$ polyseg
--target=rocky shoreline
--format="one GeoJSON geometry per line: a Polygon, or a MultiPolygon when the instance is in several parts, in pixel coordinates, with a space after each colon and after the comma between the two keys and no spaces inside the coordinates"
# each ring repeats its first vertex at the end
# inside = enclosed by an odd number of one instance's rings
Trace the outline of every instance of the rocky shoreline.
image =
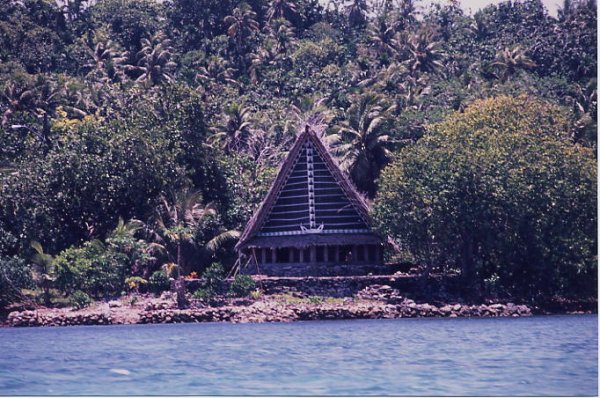
{"type": "Polygon", "coordinates": [[[438,305],[427,303],[418,303],[408,298],[401,296],[397,290],[385,285],[375,285],[364,288],[353,297],[340,298],[297,295],[292,292],[264,296],[257,299],[235,299],[211,305],[197,300],[191,300],[189,309],[178,309],[175,295],[167,291],[159,298],[146,298],[134,303],[131,299],[98,304],[94,307],[76,311],[72,309],[43,309],[28,311],[11,312],[7,319],[7,326],[21,327],[44,326],[101,325],[128,324],[222,322],[243,323],[284,322],[314,320],[372,319],[412,318],[433,317],[519,317],[532,315],[532,309],[526,305],[510,303],[493,303],[472,305],[461,303],[438,305]]]}
{"type": "Polygon", "coordinates": [[[498,304],[475,306],[448,305],[440,308],[429,304],[399,305],[376,305],[360,304],[347,307],[332,305],[294,305],[283,308],[271,305],[253,306],[241,309],[233,307],[225,307],[213,309],[179,310],[168,310],[140,313],[140,323],[176,323],[199,322],[231,322],[236,323],[259,322],[282,322],[316,320],[375,319],[411,318],[426,317],[468,317],[531,316],[531,311],[527,306],[498,304]]]}
{"type": "Polygon", "coordinates": [[[245,323],[284,322],[315,320],[378,319],[441,317],[451,318],[462,317],[521,317],[536,314],[566,313],[579,314],[596,312],[597,305],[590,306],[588,302],[576,303],[571,302],[546,309],[508,302],[489,302],[478,304],[465,303],[458,300],[438,301],[413,300],[400,294],[399,290],[385,284],[370,284],[348,297],[322,296],[312,296],[295,287],[274,290],[259,297],[232,298],[224,296],[210,302],[195,299],[188,293],[188,308],[178,309],[176,293],[166,291],[159,297],[150,294],[125,296],[117,300],[96,303],[89,307],[78,310],[71,308],[42,308],[11,312],[2,326],[15,327],[138,324],[218,322],[245,323]]]}
{"type": "Polygon", "coordinates": [[[42,311],[27,311],[10,313],[8,319],[8,325],[17,327],[32,326],[61,326],[127,324],[211,322],[255,323],[268,322],[287,322],[303,320],[381,319],[430,317],[506,317],[531,316],[531,309],[524,305],[507,304],[473,305],[469,306],[458,304],[439,307],[425,303],[420,305],[410,301],[397,305],[378,303],[354,303],[348,306],[333,304],[294,304],[282,305],[278,303],[264,302],[255,303],[247,307],[229,306],[210,308],[151,310],[139,312],[137,322],[123,322],[109,312],[79,313],[46,313],[42,311]]]}

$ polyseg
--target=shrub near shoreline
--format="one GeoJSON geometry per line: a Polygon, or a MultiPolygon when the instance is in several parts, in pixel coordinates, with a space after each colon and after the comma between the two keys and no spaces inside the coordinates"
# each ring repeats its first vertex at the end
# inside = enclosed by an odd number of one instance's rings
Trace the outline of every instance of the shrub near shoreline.
{"type": "Polygon", "coordinates": [[[546,300],[554,295],[576,297],[595,297],[597,284],[596,229],[597,224],[596,203],[596,161],[592,150],[572,141],[563,109],[542,101],[523,96],[518,98],[500,97],[475,102],[462,113],[454,113],[444,122],[431,126],[423,139],[398,153],[396,161],[383,172],[379,194],[375,202],[373,213],[380,232],[392,237],[414,260],[431,268],[441,268],[444,272],[459,268],[468,289],[491,294],[500,293],[525,297],[531,302],[546,300]]]}

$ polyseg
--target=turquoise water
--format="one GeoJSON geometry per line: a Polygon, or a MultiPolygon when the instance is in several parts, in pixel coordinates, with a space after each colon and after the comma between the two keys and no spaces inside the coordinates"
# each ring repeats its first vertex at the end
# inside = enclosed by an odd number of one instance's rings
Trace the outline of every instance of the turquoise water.
{"type": "Polygon", "coordinates": [[[198,395],[557,395],[598,395],[597,352],[597,315],[522,318],[470,319],[415,319],[301,322],[286,324],[196,324],[97,326],[21,329],[10,328],[0,329],[0,395],[64,394],[79,395],[189,394],[198,395]]]}

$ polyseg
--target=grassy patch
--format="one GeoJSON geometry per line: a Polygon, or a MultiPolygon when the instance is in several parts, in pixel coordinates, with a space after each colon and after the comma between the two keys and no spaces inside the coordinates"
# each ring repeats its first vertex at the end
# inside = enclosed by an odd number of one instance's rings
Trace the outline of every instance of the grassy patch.
{"type": "Polygon", "coordinates": [[[341,298],[328,297],[320,296],[310,296],[305,298],[297,297],[287,293],[282,294],[275,294],[270,297],[274,300],[286,304],[303,304],[316,305],[323,304],[336,305],[340,305],[344,303],[344,300],[341,298]]]}

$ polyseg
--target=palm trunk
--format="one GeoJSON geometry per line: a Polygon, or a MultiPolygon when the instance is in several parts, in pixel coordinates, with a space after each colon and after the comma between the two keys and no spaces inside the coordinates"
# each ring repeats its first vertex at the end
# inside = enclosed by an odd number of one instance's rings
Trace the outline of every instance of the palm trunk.
{"type": "Polygon", "coordinates": [[[244,57],[242,53],[242,45],[241,41],[242,41],[241,37],[237,40],[236,41],[236,50],[240,59],[240,63],[242,71],[245,73],[246,73],[246,65],[244,57]]]}
{"type": "Polygon", "coordinates": [[[182,269],[181,258],[182,260],[181,251],[181,244],[182,243],[178,242],[177,247],[177,265],[180,270],[183,271],[182,269]]]}
{"type": "Polygon", "coordinates": [[[43,287],[44,295],[44,305],[48,307],[50,307],[52,303],[51,304],[51,299],[50,290],[48,286],[44,286],[46,287],[43,287]]]}

